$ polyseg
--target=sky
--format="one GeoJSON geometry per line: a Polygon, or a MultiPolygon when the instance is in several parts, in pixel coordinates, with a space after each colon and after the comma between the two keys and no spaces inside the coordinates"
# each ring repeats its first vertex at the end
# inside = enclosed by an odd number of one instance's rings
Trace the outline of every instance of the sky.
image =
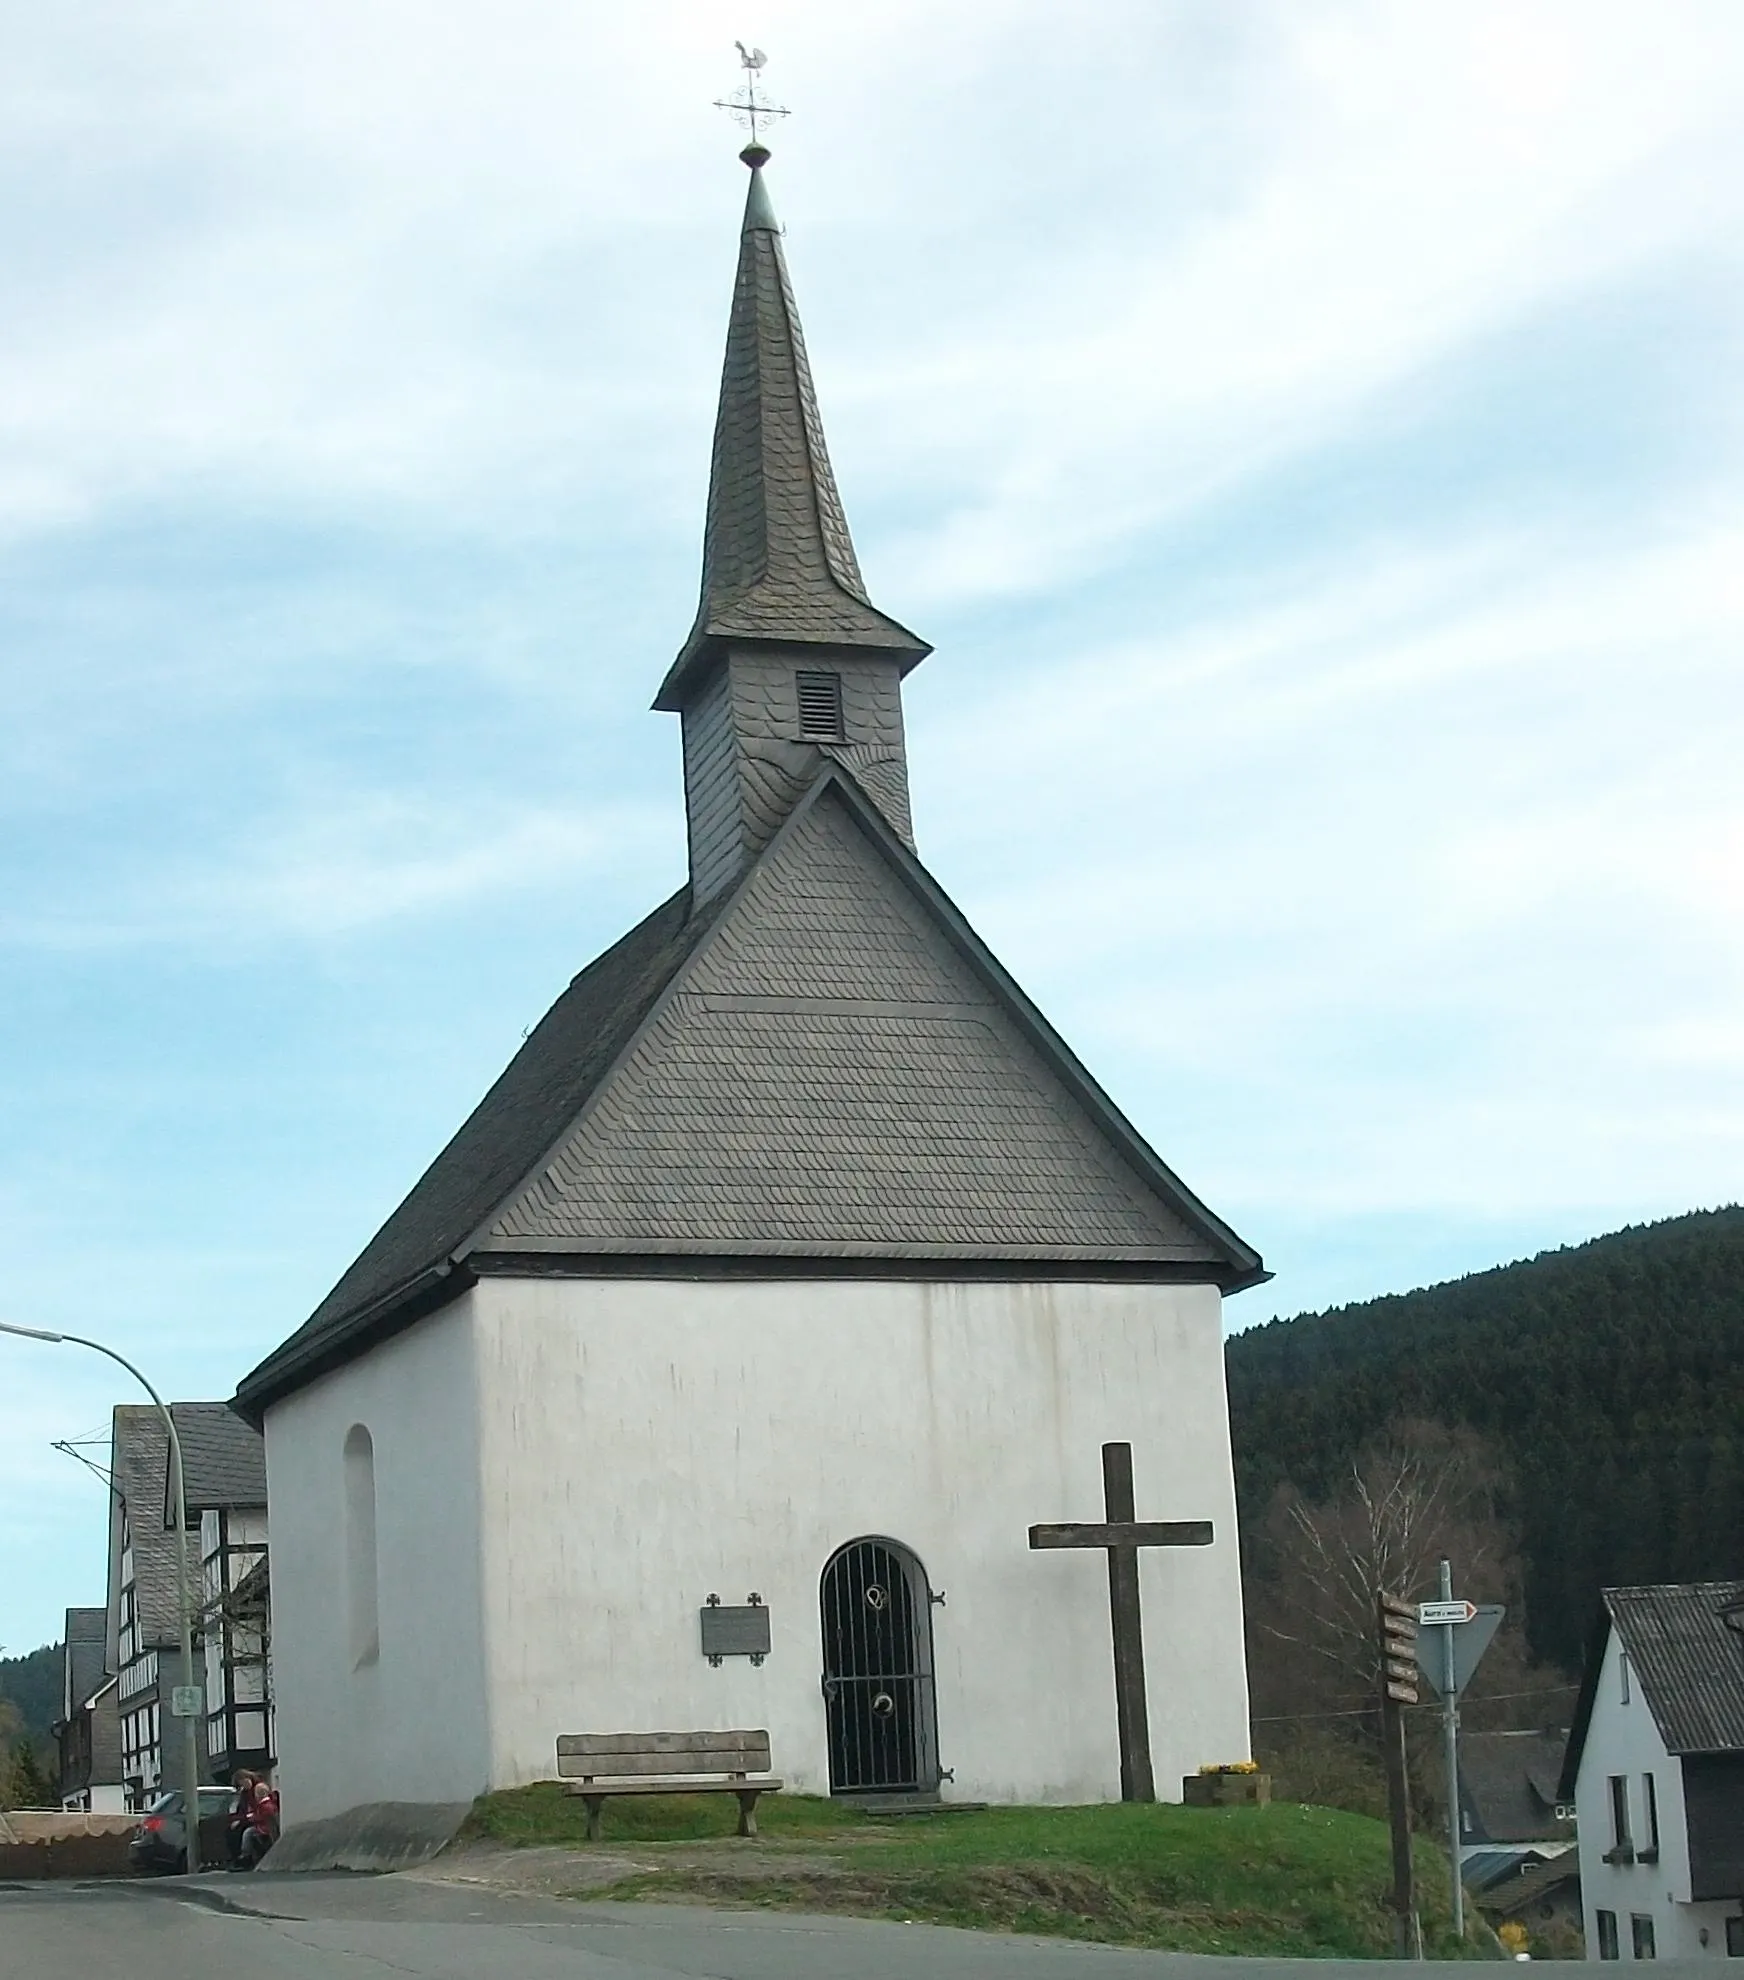
{"type": "MultiPolygon", "coordinates": [[[[1228,1307],[1232,1326],[1416,1285],[1744,1193],[1744,13],[1733,0],[1466,0],[1459,8],[1363,0],[1088,0],[1083,4],[654,0],[615,10],[531,0],[0,1],[0,1226],[7,1258],[0,1319],[101,1337],[177,1396],[220,1397],[310,1310],[475,1102],[567,979],[683,878],[677,724],[647,706],[693,614],[709,442],[744,181],[720,98],[738,83],[735,37],[766,47],[780,122],[770,170],[836,468],[874,599],[937,647],[906,690],[918,847],[945,887],[1159,1152],[1277,1273],[1228,1307]]],[[[101,1436],[124,1380],[95,1355],[0,1337],[0,1645],[12,1654],[58,1635],[64,1606],[103,1600],[103,1484],[53,1445],[101,1436]]]]}

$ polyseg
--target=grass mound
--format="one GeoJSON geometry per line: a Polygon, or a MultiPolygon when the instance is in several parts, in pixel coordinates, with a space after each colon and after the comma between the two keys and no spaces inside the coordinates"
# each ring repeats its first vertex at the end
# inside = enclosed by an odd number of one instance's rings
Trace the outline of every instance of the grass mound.
{"type": "MultiPolygon", "coordinates": [[[[992,1809],[890,1821],[825,1800],[783,1794],[759,1805],[760,1842],[732,1839],[736,1808],[725,1796],[617,1799],[606,1810],[607,1847],[630,1852],[638,1873],[590,1896],[661,1898],[865,1914],[1179,1950],[1247,1955],[1377,1957],[1392,1953],[1389,1844],[1384,1824],[1342,1811],[1288,1804],[1203,1810],[1168,1804],[992,1809]]],[[[582,1806],[548,1783],[480,1799],[468,1832],[503,1844],[585,1844],[582,1806]]],[[[1462,1949],[1451,1939],[1445,1859],[1423,1842],[1418,1873],[1427,1951],[1439,1956],[1493,1956],[1493,1943],[1479,1926],[1462,1949]]]]}

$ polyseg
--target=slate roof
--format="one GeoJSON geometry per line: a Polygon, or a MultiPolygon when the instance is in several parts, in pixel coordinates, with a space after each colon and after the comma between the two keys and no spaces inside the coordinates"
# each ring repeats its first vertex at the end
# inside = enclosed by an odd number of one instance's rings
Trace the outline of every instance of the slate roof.
{"type": "Polygon", "coordinates": [[[64,1684],[63,1707],[77,1713],[102,1686],[106,1673],[106,1645],[107,1611],[102,1606],[66,1609],[63,1634],[64,1684]]]}
{"type": "Polygon", "coordinates": [[[1744,1752],[1744,1580],[1604,1589],[1602,1615],[1591,1642],[1561,1782],[1564,1797],[1572,1796],[1609,1632],[1615,1629],[1668,1752],[1676,1755],[1744,1752]]]}
{"type": "Polygon", "coordinates": [[[304,1325],[250,1375],[237,1393],[240,1404],[287,1362],[319,1364],[329,1347],[347,1343],[371,1309],[411,1290],[441,1269],[570,1124],[709,923],[710,915],[690,916],[688,887],[675,894],[574,978],[461,1127],[304,1325]]]}
{"type": "MultiPolygon", "coordinates": [[[[734,884],[695,909],[684,889],[575,979],[477,1108],[304,1326],[243,1380],[233,1407],[256,1423],[271,1403],[447,1302],[485,1271],[642,1269],[751,1269],[750,1261],[790,1260],[790,1269],[877,1269],[894,1263],[1025,1275],[1046,1260],[1056,1273],[1185,1280],[1236,1290],[1266,1277],[1261,1260],[1163,1165],[1014,984],[863,789],[889,769],[806,751],[784,769],[760,851],[734,884]]],[[[742,154],[752,168],[717,419],[699,615],[655,705],[684,707],[693,679],[730,642],[876,651],[908,667],[931,649],[869,603],[835,485],[758,146],[742,154]]]]}
{"type": "Polygon", "coordinates": [[[249,1415],[408,1320],[442,1274],[449,1294],[470,1282],[452,1268],[488,1269],[493,1253],[936,1261],[1045,1261],[1087,1272],[1113,1267],[1237,1288],[1265,1276],[1258,1256],[1196,1200],[1109,1102],[845,771],[829,764],[736,889],[693,918],[679,895],[571,986],[485,1100],[306,1326],[243,1381],[235,1405],[249,1415]]]}
{"type": "Polygon", "coordinates": [[[845,778],[828,779],[794,813],[596,1106],[492,1225],[486,1248],[702,1249],[821,1256],[1050,1258],[1227,1266],[1227,1252],[1178,1212],[1085,1115],[1059,1070],[1021,1031],[995,988],[946,933],[912,884],[922,872],[845,778]]]}
{"type": "Polygon", "coordinates": [[[654,704],[667,711],[683,706],[691,676],[721,640],[766,640],[870,648],[903,656],[913,666],[931,650],[924,641],[870,604],[830,462],[779,230],[762,177],[760,147],[743,154],[753,168],[742,232],[712,457],[699,607],[693,627],[654,704]]]}
{"type": "Polygon", "coordinates": [[[1571,1824],[1556,1819],[1557,1787],[1566,1743],[1563,1734],[1526,1731],[1475,1731],[1462,1734],[1459,1746],[1459,1768],[1463,1800],[1475,1821],[1475,1832],[1490,1842],[1522,1842],[1558,1838],[1571,1832],[1571,1824]]]}
{"type": "Polygon", "coordinates": [[[165,1521],[165,1481],[168,1464],[168,1436],[155,1406],[126,1404],[113,1409],[111,1473],[114,1489],[126,1507],[134,1557],[136,1597],[143,1643],[160,1647],[180,1640],[176,1590],[176,1553],[174,1531],[165,1521]]]}
{"type": "MultiPolygon", "coordinates": [[[[214,1508],[258,1508],[267,1505],[264,1443],[259,1431],[238,1417],[226,1402],[172,1403],[171,1410],[182,1447],[185,1483],[190,1514],[214,1508]]],[[[166,1456],[165,1519],[173,1519],[173,1495],[166,1456]]]]}

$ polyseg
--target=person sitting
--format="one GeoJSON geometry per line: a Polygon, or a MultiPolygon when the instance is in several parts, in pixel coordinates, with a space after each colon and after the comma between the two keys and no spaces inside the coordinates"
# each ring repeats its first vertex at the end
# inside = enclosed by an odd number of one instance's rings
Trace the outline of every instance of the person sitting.
{"type": "Polygon", "coordinates": [[[237,1868],[241,1863],[243,1841],[252,1818],[254,1774],[246,1769],[240,1769],[233,1776],[233,1796],[226,1813],[225,1832],[226,1863],[229,1868],[237,1868]]]}
{"type": "Polygon", "coordinates": [[[276,1841],[279,1827],[279,1796],[266,1777],[256,1777],[252,1786],[248,1825],[242,1837],[240,1856],[241,1867],[250,1870],[254,1869],[276,1841]]]}

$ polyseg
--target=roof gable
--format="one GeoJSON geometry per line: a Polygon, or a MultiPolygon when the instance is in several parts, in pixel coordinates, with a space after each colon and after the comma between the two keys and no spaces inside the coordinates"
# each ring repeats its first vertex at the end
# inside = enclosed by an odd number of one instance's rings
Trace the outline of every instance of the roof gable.
{"type": "Polygon", "coordinates": [[[470,1282],[464,1268],[503,1270],[532,1253],[612,1256],[1058,1264],[1078,1271],[1116,1268],[1240,1289],[1265,1277],[1259,1256],[1197,1201],[1109,1102],[841,765],[827,764],[738,886],[694,915],[681,892],[575,980],[456,1136],[306,1324],[241,1383],[234,1406],[255,1422],[272,1402],[439,1305],[470,1282]]]}
{"type": "Polygon", "coordinates": [[[1604,1591],[1605,1603],[1670,1754],[1744,1750],[1744,1633],[1727,1623],[1725,1611],[1744,1598],[1744,1580],[1612,1589],[1604,1591]]]}
{"type": "Polygon", "coordinates": [[[1602,1590],[1602,1609],[1591,1637],[1560,1784],[1561,1794],[1572,1798],[1612,1635],[1616,1636],[1668,1753],[1676,1755],[1744,1751],[1744,1631],[1739,1627],[1740,1605],[1744,1605],[1744,1580],[1685,1584],[1662,1584],[1602,1590]]]}
{"type": "Polygon", "coordinates": [[[477,1239],[482,1250],[611,1250],[904,1258],[991,1258],[1160,1264],[1225,1282],[1258,1264],[1161,1165],[1034,1013],[846,775],[827,770],[766,851],[589,1109],[477,1239]]]}

